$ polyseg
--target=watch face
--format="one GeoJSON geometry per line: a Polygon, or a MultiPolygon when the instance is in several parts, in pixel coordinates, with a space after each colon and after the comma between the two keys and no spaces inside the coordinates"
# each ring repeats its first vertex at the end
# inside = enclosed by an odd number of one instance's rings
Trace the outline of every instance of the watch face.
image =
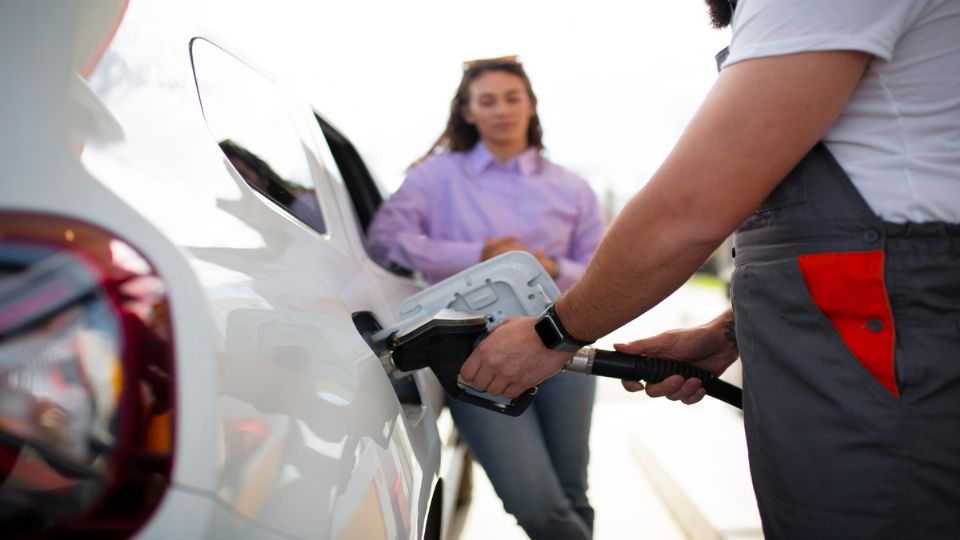
{"type": "Polygon", "coordinates": [[[537,321],[535,325],[535,330],[546,348],[553,348],[562,341],[563,336],[550,316],[546,316],[537,321]]]}

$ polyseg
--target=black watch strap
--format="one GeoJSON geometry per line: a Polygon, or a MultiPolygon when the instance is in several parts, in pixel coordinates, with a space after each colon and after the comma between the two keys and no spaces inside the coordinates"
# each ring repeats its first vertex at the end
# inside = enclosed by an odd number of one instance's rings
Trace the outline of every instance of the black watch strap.
{"type": "Polygon", "coordinates": [[[545,347],[566,352],[573,352],[592,343],[578,339],[572,336],[565,328],[557,315],[554,305],[552,303],[540,316],[536,322],[535,329],[545,347]]]}

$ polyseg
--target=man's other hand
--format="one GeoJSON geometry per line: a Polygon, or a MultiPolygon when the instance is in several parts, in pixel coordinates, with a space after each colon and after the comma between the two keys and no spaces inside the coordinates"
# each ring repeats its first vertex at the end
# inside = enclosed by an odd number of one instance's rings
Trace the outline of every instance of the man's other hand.
{"type": "MultiPolygon", "coordinates": [[[[735,339],[732,312],[728,311],[705,325],[689,329],[669,331],[653,337],[615,346],[618,351],[628,354],[654,356],[688,362],[694,366],[719,375],[737,359],[739,355],[735,339]]],[[[697,403],[706,393],[699,378],[686,379],[679,375],[673,375],[656,384],[646,385],[646,393],[652,397],[663,397],[688,404],[697,403]]],[[[638,381],[623,380],[622,384],[626,390],[633,392],[645,389],[644,385],[638,381]]]]}

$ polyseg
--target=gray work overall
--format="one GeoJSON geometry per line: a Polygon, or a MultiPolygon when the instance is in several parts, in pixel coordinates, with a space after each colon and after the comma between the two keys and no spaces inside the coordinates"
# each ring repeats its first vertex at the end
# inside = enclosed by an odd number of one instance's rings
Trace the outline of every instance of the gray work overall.
{"type": "Polygon", "coordinates": [[[744,417],[752,477],[766,538],[911,539],[960,538],[960,224],[888,224],[876,216],[826,147],[821,142],[797,166],[735,234],[735,266],[732,287],[737,339],[744,366],[744,417]]]}

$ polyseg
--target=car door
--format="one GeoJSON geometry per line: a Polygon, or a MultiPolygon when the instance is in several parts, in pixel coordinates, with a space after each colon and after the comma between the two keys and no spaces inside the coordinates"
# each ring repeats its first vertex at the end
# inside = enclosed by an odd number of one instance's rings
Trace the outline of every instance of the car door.
{"type": "Polygon", "coordinates": [[[218,496],[237,512],[267,526],[300,537],[408,537],[422,526],[418,521],[430,492],[429,453],[418,451],[400,405],[379,362],[354,327],[353,312],[385,311],[384,303],[355,254],[356,247],[345,232],[344,220],[310,138],[304,138],[302,108],[256,71],[207,40],[195,39],[191,44],[197,88],[212,141],[223,153],[225,169],[240,186],[241,198],[220,204],[263,236],[259,246],[245,250],[193,247],[190,253],[206,262],[251,276],[254,301],[232,306],[224,313],[221,406],[226,458],[218,482],[218,496]]]}

